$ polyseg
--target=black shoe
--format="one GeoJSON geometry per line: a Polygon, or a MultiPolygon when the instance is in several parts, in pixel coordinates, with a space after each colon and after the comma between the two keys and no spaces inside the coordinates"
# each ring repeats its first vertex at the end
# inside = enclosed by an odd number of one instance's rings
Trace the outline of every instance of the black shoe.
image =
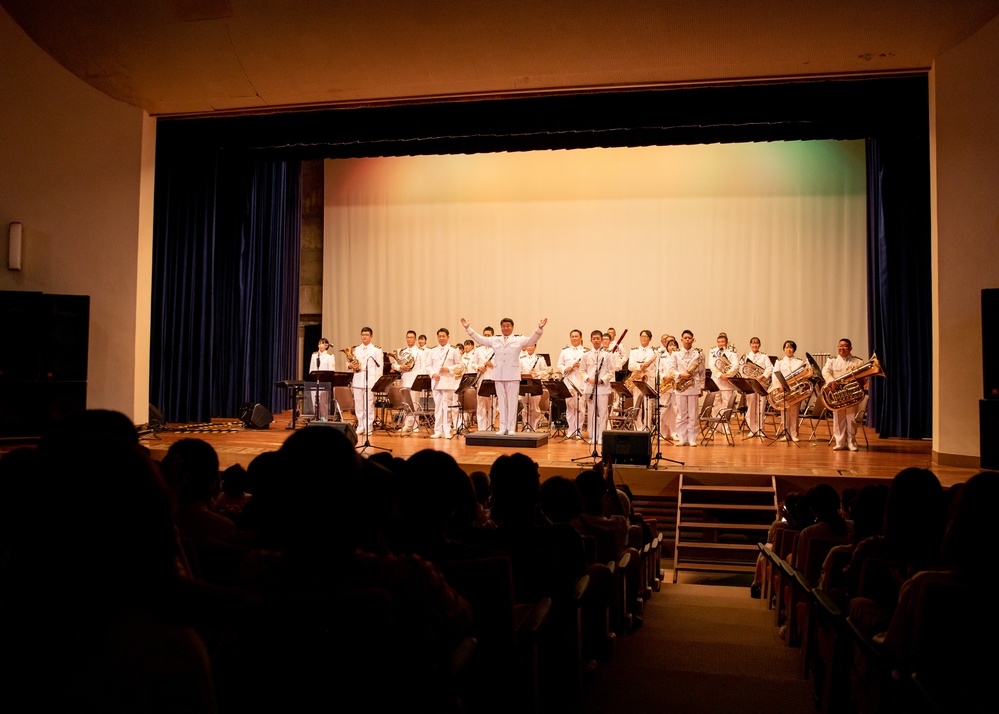
{"type": "Polygon", "coordinates": [[[758,582],[751,585],[751,589],[750,593],[752,599],[757,599],[761,598],[761,586],[758,582]]]}

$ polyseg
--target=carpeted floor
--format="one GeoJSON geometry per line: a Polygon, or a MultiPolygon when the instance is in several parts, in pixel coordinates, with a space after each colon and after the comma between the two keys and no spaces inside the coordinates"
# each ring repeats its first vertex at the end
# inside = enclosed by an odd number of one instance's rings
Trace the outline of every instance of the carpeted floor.
{"type": "Polygon", "coordinates": [[[787,648],[778,635],[772,613],[761,600],[750,598],[748,587],[707,584],[670,584],[669,579],[645,606],[644,626],[616,643],[612,661],[602,665],[586,687],[585,714],[661,712],[678,713],[748,712],[754,714],[813,714],[812,682],[798,677],[799,650],[787,648]]]}

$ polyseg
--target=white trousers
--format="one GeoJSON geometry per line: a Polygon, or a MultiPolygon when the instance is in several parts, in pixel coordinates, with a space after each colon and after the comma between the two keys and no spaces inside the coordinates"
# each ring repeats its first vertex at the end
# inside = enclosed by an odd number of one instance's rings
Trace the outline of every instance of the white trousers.
{"type": "Polygon", "coordinates": [[[679,444],[696,444],[699,434],[699,394],[677,394],[675,399],[677,410],[676,432],[679,438],[679,444]]]}
{"type": "Polygon", "coordinates": [[[852,444],[856,443],[856,434],[857,428],[856,421],[859,405],[855,405],[849,408],[838,410],[833,412],[833,432],[836,446],[845,448],[852,444]]]}
{"type": "Polygon", "coordinates": [[[763,419],[767,403],[767,401],[757,393],[753,392],[746,395],[747,406],[746,419],[750,432],[755,433],[761,431],[764,419],[763,419]]]}
{"type": "Polygon", "coordinates": [[[512,433],[516,431],[519,389],[520,381],[518,380],[495,381],[500,424],[500,430],[512,433]]]}
{"type": "Polygon", "coordinates": [[[587,423],[588,435],[590,443],[602,444],[602,436],[607,427],[607,423],[610,409],[609,394],[601,391],[597,395],[597,400],[587,397],[589,413],[587,417],[587,423]]]}
{"type": "Polygon", "coordinates": [[[351,386],[354,403],[354,411],[358,421],[357,429],[358,433],[367,433],[372,431],[373,425],[375,418],[374,393],[368,389],[367,394],[367,400],[365,400],[365,389],[351,386]],[[365,409],[365,401],[367,401],[367,409],[365,409]]]}
{"type": "Polygon", "coordinates": [[[433,389],[433,395],[435,407],[434,418],[434,432],[446,436],[450,433],[450,405],[453,403],[454,393],[451,389],[443,390],[433,389]]]}

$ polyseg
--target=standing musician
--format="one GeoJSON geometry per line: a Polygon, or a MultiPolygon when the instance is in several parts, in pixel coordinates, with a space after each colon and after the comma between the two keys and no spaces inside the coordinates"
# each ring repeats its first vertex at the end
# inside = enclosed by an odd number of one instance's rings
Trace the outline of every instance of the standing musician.
{"type": "MultiPolygon", "coordinates": [[[[786,378],[805,365],[805,361],[795,356],[796,344],[793,340],[786,340],[783,346],[785,356],[778,360],[773,366],[771,387],[769,391],[782,390],[782,387],[776,375],[780,373],[786,378]]],[[[794,442],[798,442],[798,427],[799,413],[801,401],[785,407],[782,419],[786,416],[786,422],[782,423],[785,434],[784,439],[789,439],[794,442]]]]}
{"type": "MultiPolygon", "coordinates": [[[[526,346],[526,353],[520,357],[520,367],[522,375],[528,375],[537,379],[543,371],[547,370],[548,366],[546,359],[539,354],[535,354],[536,350],[536,344],[526,346]]],[[[542,394],[537,396],[529,395],[529,407],[525,407],[524,414],[524,423],[529,424],[530,428],[536,432],[540,421],[541,413],[541,404],[542,394]]]]}
{"type": "MultiPolygon", "coordinates": [[[[756,377],[764,386],[769,386],[772,381],[773,364],[767,354],[760,351],[761,341],[759,337],[751,337],[750,342],[750,350],[744,357],[745,363],[754,365],[762,369],[763,373],[756,377]]],[[[746,394],[747,406],[746,419],[751,436],[762,436],[764,415],[767,404],[766,400],[754,391],[746,394]]],[[[742,375],[748,379],[753,377],[747,373],[742,375]]]]}
{"type": "Polygon", "coordinates": [[[678,437],[677,445],[696,447],[699,429],[698,403],[704,384],[706,366],[703,351],[693,347],[694,336],[691,330],[683,330],[681,337],[681,347],[670,356],[670,372],[677,381],[676,397],[677,419],[676,430],[678,437]]]}
{"type": "MultiPolygon", "coordinates": [[[[480,345],[474,349],[474,361],[475,369],[479,374],[476,386],[477,394],[481,393],[484,381],[493,379],[493,364],[494,351],[491,347],[480,345]]],[[[484,431],[491,428],[494,424],[495,420],[493,412],[493,396],[477,396],[476,422],[478,431],[484,431]]],[[[482,333],[485,337],[491,337],[495,334],[492,326],[485,326],[482,333]]]]}
{"type": "Polygon", "coordinates": [[[582,346],[582,333],[578,328],[570,331],[570,346],[563,348],[559,355],[557,364],[563,375],[563,381],[572,393],[571,397],[566,398],[566,410],[567,432],[570,438],[581,438],[582,427],[585,422],[586,408],[586,399],[577,399],[577,391],[581,396],[585,389],[585,375],[580,366],[583,355],[590,350],[582,346]]]}
{"type": "MultiPolygon", "coordinates": [[[[423,364],[425,352],[417,346],[417,334],[413,329],[406,332],[406,346],[398,351],[400,362],[392,365],[392,370],[400,373],[401,377],[402,389],[410,390],[417,375],[426,373],[423,364]],[[411,365],[402,363],[412,361],[411,365]]],[[[415,416],[409,412],[405,417],[401,433],[411,433],[415,426],[415,416]]],[[[411,400],[416,402],[411,393],[411,400]]]]}
{"type": "Polygon", "coordinates": [[[662,381],[671,377],[671,355],[678,350],[679,346],[675,337],[664,333],[661,338],[662,347],[658,349],[659,357],[658,371],[660,383],[660,397],[659,401],[660,413],[659,431],[661,438],[678,441],[676,430],[677,412],[675,391],[671,389],[663,390],[662,381]]]}
{"type": "MultiPolygon", "coordinates": [[[[837,357],[827,360],[822,370],[822,375],[828,386],[834,389],[838,386],[837,378],[864,365],[864,360],[852,355],[852,342],[847,338],[843,338],[838,342],[837,357]]],[[[833,411],[833,428],[835,443],[833,450],[844,450],[857,451],[856,432],[856,417],[860,403],[851,406],[833,411]]],[[[866,379],[861,379],[859,385],[866,390],[866,379]]]]}
{"type": "Polygon", "coordinates": [[[520,375],[519,355],[527,345],[536,344],[542,335],[547,318],[542,318],[532,336],[512,335],[514,324],[512,318],[502,318],[501,323],[501,336],[486,337],[475,332],[466,318],[462,317],[461,323],[469,336],[479,344],[490,347],[494,350],[494,366],[493,377],[496,387],[500,421],[499,435],[515,434],[516,425],[520,375]]]}
{"type": "Polygon", "coordinates": [[[615,354],[602,348],[602,340],[605,333],[595,330],[591,332],[592,349],[583,355],[580,367],[585,375],[585,397],[589,403],[588,430],[588,443],[602,445],[602,436],[606,428],[609,412],[611,389],[610,384],[614,378],[615,354]]]}
{"type": "Polygon", "coordinates": [[[437,330],[438,346],[428,350],[425,364],[432,380],[432,388],[435,407],[434,422],[434,431],[430,438],[443,438],[450,439],[454,436],[450,423],[450,408],[458,382],[453,370],[461,364],[460,349],[449,345],[449,331],[443,327],[437,330]]]}
{"type": "MultiPolygon", "coordinates": [[[[738,357],[728,344],[728,338],[726,332],[720,332],[716,340],[716,347],[711,350],[707,366],[710,370],[712,378],[720,390],[716,395],[712,408],[712,417],[717,418],[722,409],[726,408],[735,389],[728,377],[737,376],[739,367],[738,357]],[[723,367],[725,360],[729,363],[727,368],[723,367]]],[[[730,433],[730,426],[726,423],[721,426],[721,431],[726,434],[730,433]]]]}
{"type": "MultiPolygon", "coordinates": [[[[655,365],[658,359],[658,353],[650,344],[652,334],[650,330],[644,328],[640,333],[640,346],[630,349],[627,367],[632,379],[636,382],[644,382],[651,385],[655,384],[655,365]]],[[[638,410],[635,429],[639,431],[650,429],[652,420],[647,415],[647,405],[644,404],[645,396],[636,386],[632,389],[633,404],[638,410]]]]}
{"type": "Polygon", "coordinates": [[[461,358],[464,365],[466,374],[472,373],[475,369],[475,357],[474,352],[476,345],[471,339],[463,341],[463,351],[461,358]]]}
{"type": "MultiPolygon", "coordinates": [[[[327,338],[323,337],[318,340],[317,351],[312,354],[310,365],[310,371],[335,371],[335,355],[331,349],[331,345],[327,338]]],[[[329,414],[330,392],[325,390],[319,390],[317,385],[319,404],[314,417],[320,421],[327,421],[329,414]]]]}
{"type": "Polygon", "coordinates": [[[351,385],[355,415],[358,421],[358,434],[371,435],[375,416],[373,387],[378,379],[383,374],[382,367],[385,358],[381,348],[371,343],[373,333],[371,327],[363,327],[360,334],[362,343],[352,348],[356,362],[348,366],[354,373],[351,385]]]}

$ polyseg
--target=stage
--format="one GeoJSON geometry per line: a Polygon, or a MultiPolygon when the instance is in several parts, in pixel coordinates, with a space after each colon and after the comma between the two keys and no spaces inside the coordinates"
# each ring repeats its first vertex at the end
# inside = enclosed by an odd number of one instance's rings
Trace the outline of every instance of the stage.
{"type": "MultiPolygon", "coordinates": [[[[873,481],[888,481],[903,468],[913,466],[932,469],[945,487],[965,481],[979,470],[936,465],[931,460],[931,440],[881,439],[868,428],[869,449],[864,447],[864,438],[859,433],[860,451],[832,451],[823,432],[811,441],[804,437],[797,443],[764,441],[734,436],[735,445],[730,447],[720,435],[706,445],[679,448],[666,441],[651,439],[651,466],[617,465],[618,478],[629,486],[636,496],[676,496],[679,473],[713,472],[776,476],[779,495],[789,490],[803,490],[823,480],[841,489],[873,481]]],[[[449,452],[466,471],[487,471],[500,454],[521,452],[538,462],[543,478],[558,475],[572,477],[594,464],[593,445],[545,431],[501,437],[492,432],[462,434],[450,439],[429,439],[429,434],[407,435],[376,429],[369,439],[371,445],[390,450],[392,456],[405,458],[425,448],[449,452]]],[[[257,454],[278,449],[293,432],[290,428],[291,411],[275,414],[275,420],[265,429],[246,428],[239,420],[216,420],[210,425],[167,425],[166,429],[141,435],[141,441],[159,461],[173,442],[186,437],[201,438],[215,446],[222,469],[237,463],[247,466],[257,454]]],[[[369,456],[381,449],[367,448],[362,453],[369,456]]],[[[300,419],[296,428],[307,428],[300,419]]]]}

